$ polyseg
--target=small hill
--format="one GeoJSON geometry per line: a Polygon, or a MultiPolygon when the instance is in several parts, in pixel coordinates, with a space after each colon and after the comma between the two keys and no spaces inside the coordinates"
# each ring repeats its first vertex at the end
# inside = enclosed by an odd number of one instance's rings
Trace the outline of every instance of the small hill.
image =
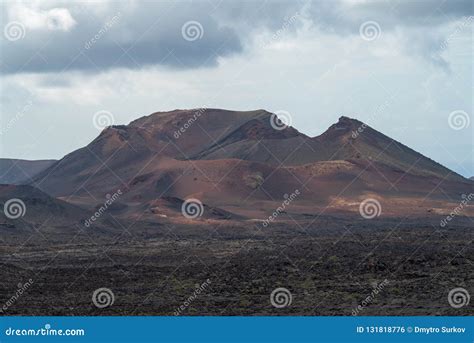
{"type": "Polygon", "coordinates": [[[32,178],[40,172],[44,170],[53,164],[56,160],[30,160],[12,159],[0,158],[0,183],[7,184],[25,184],[31,182],[32,178]]]}
{"type": "Polygon", "coordinates": [[[7,228],[33,228],[40,229],[43,225],[48,226],[53,226],[70,225],[74,223],[81,224],[91,213],[79,207],[62,200],[56,199],[41,191],[29,185],[6,185],[2,184],[0,187],[0,205],[1,209],[0,216],[0,227],[7,228]]]}

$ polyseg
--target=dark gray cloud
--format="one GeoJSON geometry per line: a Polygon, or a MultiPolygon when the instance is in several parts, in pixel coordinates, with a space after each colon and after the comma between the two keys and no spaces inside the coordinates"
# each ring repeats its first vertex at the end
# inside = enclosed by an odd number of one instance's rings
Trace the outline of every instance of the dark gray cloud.
{"type": "Polygon", "coordinates": [[[16,41],[2,40],[2,73],[37,72],[56,72],[64,70],[82,70],[96,72],[114,68],[139,68],[150,65],[163,65],[178,68],[191,68],[212,66],[216,64],[219,57],[242,51],[242,45],[236,32],[231,28],[218,26],[217,21],[212,17],[213,9],[212,5],[180,3],[146,3],[133,5],[125,3],[110,3],[105,13],[96,14],[89,6],[72,6],[68,9],[77,24],[67,32],[56,30],[41,29],[31,30],[25,24],[25,37],[16,41]],[[182,28],[186,23],[197,21],[199,26],[191,26],[189,36],[183,37],[182,28]]]}
{"type": "MultiPolygon", "coordinates": [[[[1,73],[8,74],[26,72],[59,72],[65,70],[79,70],[96,73],[113,68],[140,68],[152,65],[160,65],[180,69],[216,66],[220,57],[242,52],[246,42],[251,40],[254,34],[263,30],[277,31],[288,18],[297,14],[311,22],[321,30],[342,35],[357,35],[362,22],[369,20],[377,21],[385,33],[400,28],[410,29],[405,40],[408,46],[414,44],[413,53],[430,60],[435,64],[446,67],[439,53],[442,49],[442,37],[435,36],[432,31],[437,26],[473,13],[472,0],[461,0],[377,1],[287,1],[178,2],[111,2],[99,9],[84,3],[63,3],[55,6],[67,8],[76,23],[69,31],[32,28],[25,24],[25,37],[15,41],[1,40],[1,73]],[[194,33],[201,37],[195,40],[183,38],[182,26],[189,21],[199,23],[194,33]]],[[[2,3],[2,27],[13,19],[8,16],[10,3],[2,3]]],[[[292,25],[289,30],[295,30],[300,26],[292,25]]],[[[52,22],[53,28],[59,24],[52,22]]]]}

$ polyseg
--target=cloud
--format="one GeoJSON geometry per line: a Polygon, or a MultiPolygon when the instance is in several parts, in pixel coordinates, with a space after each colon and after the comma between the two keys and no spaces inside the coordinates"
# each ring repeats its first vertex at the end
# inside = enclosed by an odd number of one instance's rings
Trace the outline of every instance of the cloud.
{"type": "Polygon", "coordinates": [[[46,10],[41,10],[35,7],[29,7],[21,3],[13,3],[8,9],[8,17],[15,21],[20,22],[26,29],[37,30],[68,31],[72,29],[77,24],[76,22],[67,8],[54,8],[46,10]]]}
{"type": "Polygon", "coordinates": [[[451,1],[437,0],[422,0],[391,2],[387,1],[362,0],[344,0],[333,2],[322,2],[320,6],[309,6],[310,15],[320,30],[344,36],[358,34],[360,26],[367,22],[376,22],[380,30],[380,34],[384,39],[390,35],[395,35],[400,42],[399,48],[404,50],[413,57],[421,57],[435,66],[448,72],[449,66],[442,56],[443,51],[446,47],[444,43],[446,40],[444,27],[454,22],[465,21],[473,15],[473,5],[471,0],[455,0],[451,1]]]}
{"type": "Polygon", "coordinates": [[[163,65],[179,69],[205,67],[216,65],[219,57],[242,51],[242,47],[236,32],[229,28],[218,25],[209,5],[159,2],[142,5],[132,2],[110,3],[106,10],[98,11],[87,3],[73,4],[69,9],[70,16],[76,23],[69,32],[42,30],[44,24],[38,13],[49,13],[49,17],[62,18],[54,23],[63,28],[67,22],[65,12],[61,9],[55,8],[38,12],[31,10],[9,11],[8,20],[23,23],[25,30],[24,38],[15,41],[3,40],[2,73],[48,72],[59,72],[63,70],[81,70],[93,72],[99,72],[109,69],[122,67],[136,69],[151,65],[163,65]],[[196,21],[202,26],[202,34],[195,41],[187,39],[182,32],[183,25],[190,21],[196,21]]]}
{"type": "Polygon", "coordinates": [[[311,25],[321,32],[358,38],[360,25],[368,21],[376,22],[380,27],[382,36],[399,35],[402,46],[410,55],[423,58],[438,67],[448,70],[449,66],[441,56],[444,38],[439,28],[473,13],[471,0],[421,0],[396,2],[343,0],[327,1],[315,1],[205,2],[158,2],[112,1],[101,3],[74,2],[70,4],[62,3],[58,8],[54,2],[21,4],[1,3],[8,13],[6,22],[20,22],[24,27],[23,39],[1,40],[2,59],[1,70],[3,74],[58,72],[65,70],[79,70],[91,73],[97,73],[116,68],[138,69],[159,65],[175,69],[189,69],[215,67],[225,57],[243,53],[255,37],[265,31],[279,32],[283,29],[294,35],[303,25],[311,25]],[[188,23],[195,23],[194,28],[198,30],[196,39],[187,37],[183,28],[188,23]],[[296,14],[298,21],[287,24],[296,14]]]}

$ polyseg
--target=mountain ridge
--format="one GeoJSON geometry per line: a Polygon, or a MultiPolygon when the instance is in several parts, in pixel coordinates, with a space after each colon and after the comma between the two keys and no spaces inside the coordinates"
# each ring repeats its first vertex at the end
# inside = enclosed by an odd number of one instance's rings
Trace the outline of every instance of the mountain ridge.
{"type": "Polygon", "coordinates": [[[119,201],[124,210],[120,213],[136,218],[138,213],[144,213],[153,220],[162,218],[155,205],[159,199],[180,199],[197,198],[210,208],[218,208],[240,216],[256,216],[275,207],[275,202],[298,189],[302,190],[297,202],[299,211],[309,213],[324,210],[358,210],[354,206],[368,196],[391,204],[394,213],[406,211],[422,213],[432,207],[442,207],[444,199],[457,199],[472,186],[472,182],[359,121],[343,116],[319,136],[310,137],[291,127],[273,127],[274,114],[263,110],[239,112],[215,109],[196,109],[154,113],[131,121],[129,125],[115,125],[106,128],[85,147],[75,150],[37,175],[31,184],[52,196],[64,199],[84,208],[91,208],[95,198],[100,199],[120,188],[124,192],[119,201]],[[153,213],[147,208],[155,208],[153,213]]]}

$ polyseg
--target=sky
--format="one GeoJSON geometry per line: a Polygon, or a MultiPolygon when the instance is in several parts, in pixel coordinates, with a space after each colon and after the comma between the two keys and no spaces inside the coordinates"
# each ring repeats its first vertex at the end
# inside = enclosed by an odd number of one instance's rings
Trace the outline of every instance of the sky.
{"type": "Polygon", "coordinates": [[[356,118],[466,177],[474,176],[473,59],[474,12],[472,0],[374,1],[365,0],[305,1],[86,1],[1,1],[0,10],[0,158],[57,159],[93,140],[107,124],[126,124],[139,117],[158,111],[206,107],[239,110],[265,109],[272,112],[289,113],[292,126],[310,136],[320,135],[341,116],[356,118]]]}

